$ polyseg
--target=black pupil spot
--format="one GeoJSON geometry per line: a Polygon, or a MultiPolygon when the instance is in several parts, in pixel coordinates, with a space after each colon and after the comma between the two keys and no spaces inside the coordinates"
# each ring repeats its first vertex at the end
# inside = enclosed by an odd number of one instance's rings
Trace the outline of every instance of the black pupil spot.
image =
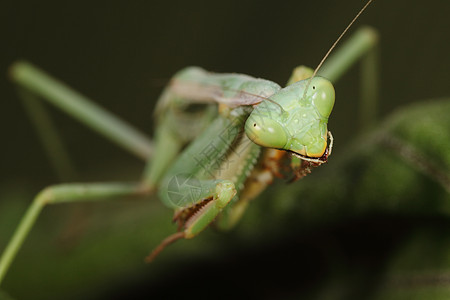
{"type": "Polygon", "coordinates": [[[253,126],[256,127],[256,123],[255,122],[253,126]]]}
{"type": "Polygon", "coordinates": [[[315,86],[311,87],[314,89],[315,89],[315,86]]]}

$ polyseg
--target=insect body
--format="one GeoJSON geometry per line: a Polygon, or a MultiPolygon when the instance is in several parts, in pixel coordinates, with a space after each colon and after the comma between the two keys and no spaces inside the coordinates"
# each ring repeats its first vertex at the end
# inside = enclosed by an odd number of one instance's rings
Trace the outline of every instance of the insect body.
{"type": "MultiPolygon", "coordinates": [[[[241,217],[250,200],[254,198],[276,177],[285,177],[292,181],[307,175],[315,167],[327,161],[332,149],[332,137],[326,126],[335,101],[334,89],[329,80],[315,75],[329,53],[359,15],[371,1],[369,1],[338,39],[315,70],[302,67],[296,69],[286,88],[270,81],[239,74],[214,74],[195,67],[186,68],[175,75],[159,100],[156,111],[157,126],[153,143],[136,130],[28,63],[18,62],[13,65],[10,73],[12,78],[22,89],[20,94],[26,103],[33,102],[32,94],[38,95],[126,149],[148,161],[146,170],[139,183],[110,183],[64,184],[47,187],[37,195],[25,214],[0,259],[0,283],[43,207],[48,204],[135,195],[146,196],[156,191],[164,204],[175,210],[174,220],[178,225],[178,232],[165,239],[146,259],[150,261],[169,244],[181,238],[193,238],[213,222],[220,228],[228,228],[234,225],[241,217]]],[[[351,57],[343,55],[344,50],[339,50],[321,70],[324,77],[334,80],[353,62],[361,57],[376,44],[377,38],[372,29],[361,29],[342,49],[350,49],[351,57]],[[336,57],[344,58],[330,63],[336,57]]]]}
{"type": "MultiPolygon", "coordinates": [[[[149,261],[168,244],[179,238],[192,238],[208,226],[225,208],[226,212],[221,218],[221,227],[230,227],[239,219],[247,202],[257,195],[271,181],[274,175],[280,174],[280,160],[269,169],[267,160],[273,160],[273,156],[261,155],[261,147],[290,151],[294,158],[290,165],[292,169],[301,169],[307,167],[295,158],[310,159],[317,165],[327,160],[327,122],[334,103],[334,88],[328,80],[318,77],[297,82],[283,89],[276,83],[239,74],[212,74],[198,68],[191,67],[182,71],[174,77],[171,84],[162,95],[160,109],[178,109],[186,106],[186,102],[205,103],[218,102],[219,107],[217,116],[185,150],[163,175],[156,172],[165,168],[150,169],[152,181],[148,182],[151,187],[159,186],[159,196],[167,206],[176,209],[175,219],[183,230],[165,240],[148,259],[149,261]],[[246,184],[247,178],[251,178],[254,184],[246,184]],[[229,202],[240,203],[234,206],[229,202]],[[257,162],[260,166],[255,169],[257,162]]],[[[174,120],[167,122],[171,112],[160,114],[158,129],[170,125],[172,129],[164,130],[169,135],[183,135],[184,128],[173,129],[174,120]]],[[[176,157],[168,157],[166,153],[159,158],[158,151],[155,158],[168,165],[176,157]]],[[[199,113],[195,111],[193,123],[199,120],[199,113]]],[[[208,108],[200,118],[208,118],[208,108]]],[[[181,137],[176,141],[182,141],[181,137]]]]}

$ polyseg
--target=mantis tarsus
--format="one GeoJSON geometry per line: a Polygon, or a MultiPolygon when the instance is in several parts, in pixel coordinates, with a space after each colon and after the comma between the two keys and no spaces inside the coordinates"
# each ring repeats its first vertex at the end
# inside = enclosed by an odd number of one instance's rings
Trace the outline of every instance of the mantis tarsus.
{"type": "Polygon", "coordinates": [[[150,162],[140,182],[134,183],[65,184],[48,187],[37,195],[0,259],[0,284],[16,254],[43,207],[47,204],[134,195],[146,196],[157,189],[159,196],[167,206],[175,209],[175,219],[179,226],[179,232],[165,239],[146,260],[151,261],[165,246],[180,238],[193,238],[214,221],[221,228],[231,227],[240,219],[249,201],[258,195],[275,176],[282,176],[288,168],[292,181],[308,174],[312,168],[326,161],[332,149],[327,140],[331,135],[326,127],[334,102],[334,89],[332,84],[350,65],[361,57],[373,63],[373,55],[367,55],[376,43],[376,34],[370,29],[364,28],[359,31],[343,46],[314,71],[304,67],[296,68],[285,89],[275,83],[239,74],[211,74],[199,68],[187,68],[175,75],[158,102],[157,112],[158,116],[154,147],[143,135],[51,78],[28,63],[18,62],[11,69],[11,77],[22,89],[21,94],[27,103],[33,103],[33,93],[44,98],[136,155],[146,158],[150,162]],[[270,149],[261,154],[261,147],[270,149]],[[320,76],[315,76],[320,67],[320,76]]]}

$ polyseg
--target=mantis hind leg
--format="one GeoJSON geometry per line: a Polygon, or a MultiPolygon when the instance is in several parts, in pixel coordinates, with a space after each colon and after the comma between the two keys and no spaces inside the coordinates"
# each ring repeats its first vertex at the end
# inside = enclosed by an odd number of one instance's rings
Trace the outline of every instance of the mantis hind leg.
{"type": "Polygon", "coordinates": [[[21,220],[11,239],[0,258],[0,285],[10,265],[14,259],[22,245],[29,232],[33,226],[43,208],[48,204],[54,204],[67,202],[94,201],[109,199],[114,197],[135,196],[143,196],[147,195],[148,191],[142,188],[142,185],[137,183],[133,184],[115,183],[98,183],[96,184],[64,184],[47,187],[37,195],[21,220]]]}
{"type": "MultiPolygon", "coordinates": [[[[31,121],[33,126],[50,163],[60,182],[73,182],[78,180],[78,175],[75,167],[56,127],[53,123],[49,113],[45,106],[35,94],[24,88],[19,88],[18,93],[28,117],[31,121]]],[[[89,217],[89,210],[83,206],[76,206],[69,214],[65,225],[60,234],[59,240],[64,247],[72,245],[77,241],[84,231],[85,226],[89,217]]]]}
{"type": "MultiPolygon", "coordinates": [[[[17,85],[19,97],[29,118],[53,169],[61,182],[73,182],[78,180],[76,169],[70,158],[67,150],[56,127],[53,123],[51,116],[47,109],[47,103],[51,104],[65,112],[87,126],[105,136],[131,152],[146,159],[152,152],[151,143],[144,135],[104,109],[95,104],[95,103],[31,64],[23,61],[18,61],[11,66],[9,74],[12,81],[17,85]]],[[[61,232],[59,242],[66,247],[72,245],[82,234],[89,216],[89,211],[87,207],[78,205],[69,214],[65,225],[61,232]]]]}
{"type": "MultiPolygon", "coordinates": [[[[31,64],[24,61],[18,61],[13,64],[10,69],[10,78],[20,87],[37,98],[44,100],[58,108],[87,126],[136,156],[146,160],[153,154],[152,142],[142,133],[117,117],[96,104],[92,101],[46,73],[31,64]]],[[[27,96],[31,102],[37,100],[27,96]]],[[[31,107],[36,109],[36,106],[31,107]]]]}
{"type": "MultiPolygon", "coordinates": [[[[144,159],[148,159],[152,152],[152,143],[140,132],[93,102],[87,98],[33,65],[24,61],[17,61],[10,68],[9,74],[11,79],[18,87],[18,94],[28,115],[53,168],[61,182],[72,182],[78,179],[75,168],[70,159],[68,152],[61,139],[44,102],[53,105],[93,130],[99,133],[134,154],[144,159]]],[[[66,247],[68,241],[76,240],[81,234],[85,223],[89,215],[86,207],[78,206],[72,210],[60,238],[66,247]]]]}

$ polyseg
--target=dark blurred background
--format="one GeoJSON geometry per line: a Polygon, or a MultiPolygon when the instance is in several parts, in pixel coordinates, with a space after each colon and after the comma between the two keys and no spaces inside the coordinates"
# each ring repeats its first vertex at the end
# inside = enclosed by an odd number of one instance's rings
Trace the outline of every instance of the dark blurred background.
{"type": "MultiPolygon", "coordinates": [[[[3,42],[0,49],[1,137],[2,137],[0,195],[10,195],[17,191],[35,194],[44,186],[57,182],[57,178],[52,170],[16,95],[14,87],[7,77],[8,68],[16,59],[26,59],[60,79],[148,134],[152,134],[152,111],[163,86],[175,72],[188,65],[197,65],[211,71],[244,73],[284,84],[295,66],[302,64],[315,67],[338,36],[365,3],[360,0],[336,1],[228,1],[216,1],[3,1],[0,5],[0,31],[3,42]]],[[[407,103],[450,95],[449,73],[450,63],[450,2],[442,0],[416,1],[391,1],[375,0],[353,27],[349,34],[362,25],[369,25],[377,29],[380,35],[380,118],[407,103]]],[[[54,118],[83,180],[137,180],[143,169],[142,162],[55,110],[51,109],[54,118]]],[[[345,152],[344,144],[357,132],[356,119],[359,92],[358,88],[359,68],[354,68],[336,84],[337,100],[330,124],[336,140],[335,153],[345,152]]]]}

